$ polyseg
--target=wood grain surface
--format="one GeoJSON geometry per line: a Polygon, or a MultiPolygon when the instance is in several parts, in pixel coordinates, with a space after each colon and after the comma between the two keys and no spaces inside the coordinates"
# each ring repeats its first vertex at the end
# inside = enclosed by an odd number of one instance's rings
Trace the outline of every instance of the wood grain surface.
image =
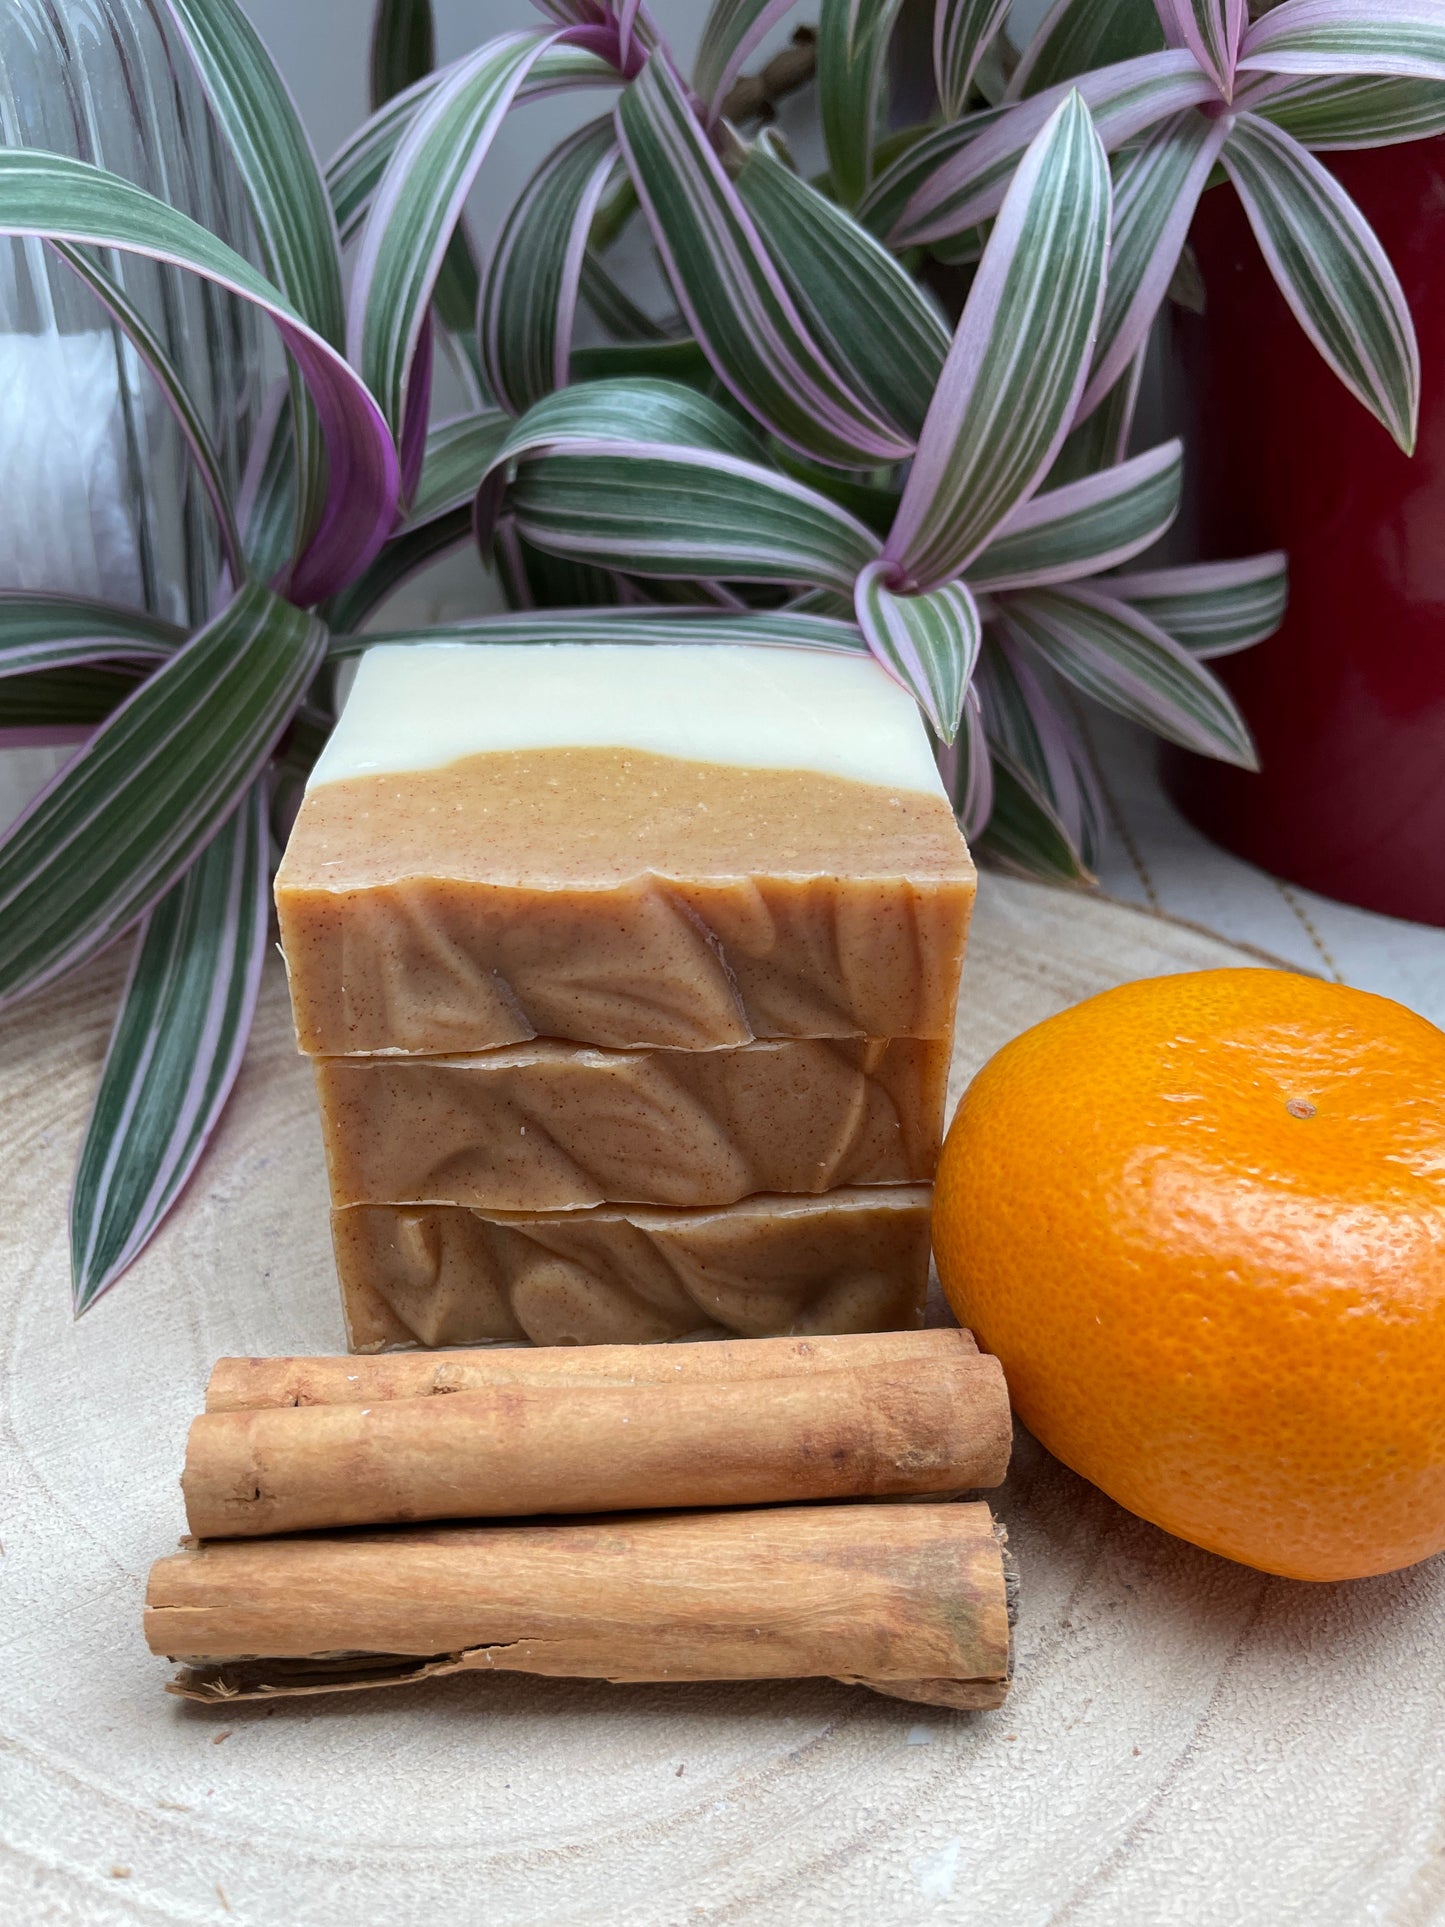
{"type": "MultiPolygon", "coordinates": [[[[220,1354],[339,1351],[344,1341],[327,1241],[324,1176],[309,1080],[292,1052],[279,966],[269,973],[254,1045],[218,1141],[164,1234],[133,1272],[77,1326],[70,1321],[64,1216],[70,1174],[124,958],[13,1014],[0,1030],[4,1224],[0,1292],[0,1921],[73,1927],[364,1927],[452,1922],[511,1927],[988,1923],[990,1927],[1294,1927],[1419,1927],[1445,1919],[1445,1572],[1440,1563],[1350,1586],[1311,1587],[1249,1573],[1135,1521],[1021,1437],[1009,1481],[995,1497],[1021,1571],[1017,1688],[999,1714],[948,1714],[824,1683],[660,1687],[463,1676],[384,1694],[201,1709],[169,1699],[139,1631],[145,1571],[184,1529],[178,1475],[186,1429],[220,1354]]],[[[965,981],[955,1085],[1011,1034],[1075,999],[1132,976],[1258,960],[1202,933],[1101,901],[985,877],[965,981]]]]}

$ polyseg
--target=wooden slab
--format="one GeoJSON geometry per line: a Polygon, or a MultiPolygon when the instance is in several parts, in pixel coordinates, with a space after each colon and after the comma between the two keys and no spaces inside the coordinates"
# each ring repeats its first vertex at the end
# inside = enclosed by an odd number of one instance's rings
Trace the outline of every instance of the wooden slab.
{"type": "MultiPolygon", "coordinates": [[[[1445,1580],[1440,1564],[1352,1586],[1311,1588],[1257,1575],[1186,1547],[1130,1517],[1023,1440],[1000,1505],[1022,1573],[1018,1686],[1001,1714],[955,1716],[820,1682],[739,1688],[634,1688],[470,1676],[376,1696],[199,1710],[168,1698],[138,1631],[144,1572],[184,1529],[177,1477],[186,1426],[219,1353],[339,1350],[343,1339],[326,1239],[324,1181],[308,1076],[291,1049],[279,969],[270,972],[255,1042],[219,1139],[173,1221],[133,1273],[77,1326],[69,1321],[64,1201],[120,967],[105,963],[0,1028],[0,1125],[6,1209],[0,1295],[0,1918],[9,1923],[246,1923],[248,1927],[338,1927],[485,1922],[487,1927],[680,1927],[709,1921],[887,1926],[937,1921],[1023,1927],[1146,1927],[1155,1922],[1419,1927],[1445,1917],[1445,1580]]],[[[1081,996],[1133,976],[1259,960],[1206,935],[1107,903],[986,877],[968,968],[959,1042],[960,1079],[1014,1032],[1081,996]]]]}

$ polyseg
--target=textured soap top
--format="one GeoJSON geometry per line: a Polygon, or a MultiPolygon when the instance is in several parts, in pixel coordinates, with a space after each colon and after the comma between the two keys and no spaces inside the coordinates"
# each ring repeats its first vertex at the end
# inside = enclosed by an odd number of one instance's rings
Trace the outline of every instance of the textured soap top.
{"type": "Polygon", "coordinates": [[[870,657],[800,649],[718,644],[429,644],[376,646],[363,657],[343,715],[312,773],[311,789],[362,776],[436,769],[480,753],[558,748],[617,748],[740,768],[806,770],[897,790],[943,795],[924,726],[913,701],[870,657]]]}

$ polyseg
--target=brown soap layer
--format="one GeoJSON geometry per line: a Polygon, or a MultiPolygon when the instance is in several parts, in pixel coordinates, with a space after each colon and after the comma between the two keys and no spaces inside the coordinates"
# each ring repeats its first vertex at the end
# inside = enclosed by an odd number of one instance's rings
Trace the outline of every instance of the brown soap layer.
{"type": "Polygon", "coordinates": [[[355,1352],[524,1341],[543,1346],[627,1345],[723,1334],[755,1339],[784,1335],[884,1331],[919,1325],[927,1286],[930,1190],[926,1185],[839,1190],[818,1199],[762,1197],[711,1212],[605,1207],[587,1211],[509,1218],[456,1207],[361,1207],[333,1212],[333,1237],[349,1341],[355,1352]]]}
{"type": "Polygon", "coordinates": [[[985,1504],[791,1506],[753,1511],[641,1515],[575,1523],[432,1527],[203,1544],[155,1562],[146,1591],[145,1635],[152,1651],[212,1669],[179,1682],[178,1689],[201,1699],[387,1684],[440,1671],[475,1669],[629,1681],[706,1680],[831,1676],[942,1704],[998,1704],[1008,1688],[1011,1632],[1002,1547],[985,1504]]]}
{"type": "Polygon", "coordinates": [[[533,1360],[562,1362],[555,1381],[504,1382],[444,1396],[205,1412],[191,1424],[182,1479],[189,1529],[204,1540],[453,1518],[511,1517],[949,1494],[1000,1484],[1007,1470],[1011,1444],[1010,1402],[998,1360],[953,1342],[959,1333],[917,1332],[917,1354],[906,1361],[860,1357],[829,1370],[697,1379],[574,1382],[565,1364],[570,1347],[528,1354],[533,1360]]]}
{"type": "Polygon", "coordinates": [[[333,1206],[380,1203],[451,1203],[509,1212],[566,1210],[610,1202],[695,1207],[728,1205],[758,1192],[818,1194],[839,1186],[914,1182],[932,1178],[940,1143],[949,1051],[941,1041],[848,1039],[765,1041],[729,1050],[612,1052],[546,1040],[460,1059],[377,1057],[314,1061],[333,1206]]]}
{"type": "Polygon", "coordinates": [[[318,787],[306,796],[276,881],[276,897],[299,1043],[310,1054],[480,1051],[544,1035],[612,1047],[718,1048],[761,1037],[884,1036],[949,1037],[976,875],[946,800],[803,771],[750,770],[614,749],[552,749],[471,756],[437,770],[354,778],[318,787]]]}

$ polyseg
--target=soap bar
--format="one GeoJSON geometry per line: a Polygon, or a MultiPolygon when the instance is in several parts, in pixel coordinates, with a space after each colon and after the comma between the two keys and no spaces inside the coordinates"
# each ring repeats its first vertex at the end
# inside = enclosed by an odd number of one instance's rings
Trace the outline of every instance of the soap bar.
{"type": "Polygon", "coordinates": [[[902,1183],[932,1178],[940,1143],[949,1051],[931,1039],[772,1040],[715,1052],[609,1051],[548,1040],[458,1058],[374,1057],[314,1059],[333,1204],[454,1203],[512,1212],[561,1210],[611,1202],[720,1207],[760,1191],[818,1193],[843,1185],[902,1183]]]}
{"type": "Polygon", "coordinates": [[[333,1212],[333,1237],[350,1345],[357,1352],[529,1340],[538,1345],[636,1344],[683,1338],[858,1332],[916,1327],[921,1320],[928,1275],[930,1189],[926,1186],[838,1189],[824,1198],[758,1197],[719,1211],[688,1211],[617,1207],[510,1218],[454,1207],[361,1207],[333,1212]]]}
{"type": "Polygon", "coordinates": [[[913,701],[867,656],[732,644],[381,645],[365,655],[341,720],[315,768],[276,881],[276,898],[300,1048],[315,1055],[486,1050],[543,1036],[613,1047],[717,1048],[769,1037],[950,1036],[975,876],[913,701]]]}

